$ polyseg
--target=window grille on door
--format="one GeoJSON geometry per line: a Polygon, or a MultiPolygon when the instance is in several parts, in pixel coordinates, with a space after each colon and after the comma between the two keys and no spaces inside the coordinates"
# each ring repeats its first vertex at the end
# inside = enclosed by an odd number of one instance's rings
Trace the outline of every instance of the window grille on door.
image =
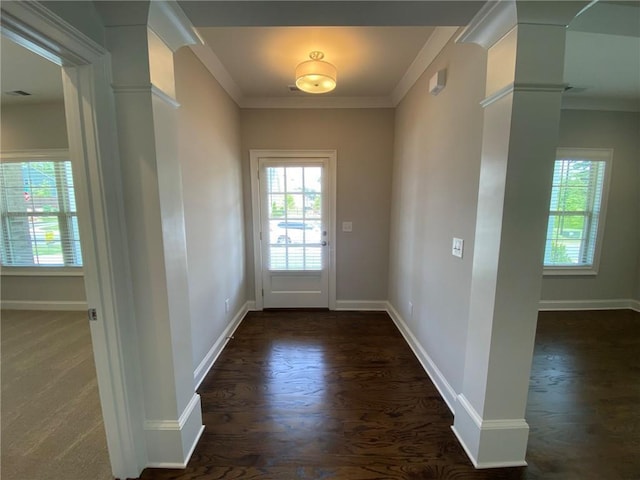
{"type": "Polygon", "coordinates": [[[310,166],[288,166],[266,167],[267,220],[269,231],[268,239],[269,245],[269,269],[273,271],[298,271],[321,270],[323,263],[323,247],[324,233],[322,229],[323,202],[322,179],[323,171],[322,166],[312,165],[310,166]]]}

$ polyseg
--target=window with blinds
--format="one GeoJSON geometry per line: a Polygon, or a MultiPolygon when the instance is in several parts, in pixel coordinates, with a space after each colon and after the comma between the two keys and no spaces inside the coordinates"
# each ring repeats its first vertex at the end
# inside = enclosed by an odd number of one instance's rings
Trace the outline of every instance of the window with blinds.
{"type": "Polygon", "coordinates": [[[52,160],[41,159],[42,155],[36,155],[34,160],[8,161],[3,154],[3,160],[0,164],[0,188],[1,232],[0,259],[3,266],[31,267],[38,266],[62,266],[77,267],[82,265],[82,259],[74,188],[70,161],[58,159],[52,160]]]}
{"type": "Polygon", "coordinates": [[[544,264],[546,268],[563,270],[572,269],[584,269],[593,270],[597,267],[598,249],[602,233],[606,192],[606,179],[611,159],[611,150],[597,149],[559,149],[555,162],[545,249],[544,264]]]}

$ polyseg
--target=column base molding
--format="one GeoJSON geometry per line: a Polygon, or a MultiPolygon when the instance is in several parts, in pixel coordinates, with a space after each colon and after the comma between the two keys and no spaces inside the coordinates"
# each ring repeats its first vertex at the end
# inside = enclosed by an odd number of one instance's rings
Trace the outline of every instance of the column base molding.
{"type": "Polygon", "coordinates": [[[144,424],[148,456],[147,467],[162,468],[185,468],[205,428],[202,424],[202,420],[200,396],[195,393],[178,420],[147,420],[144,424]]]}
{"type": "Polygon", "coordinates": [[[452,429],[475,468],[481,469],[526,466],[525,456],[527,447],[529,428],[527,422],[523,419],[483,420],[463,394],[459,394],[457,398],[455,417],[452,429]]]}

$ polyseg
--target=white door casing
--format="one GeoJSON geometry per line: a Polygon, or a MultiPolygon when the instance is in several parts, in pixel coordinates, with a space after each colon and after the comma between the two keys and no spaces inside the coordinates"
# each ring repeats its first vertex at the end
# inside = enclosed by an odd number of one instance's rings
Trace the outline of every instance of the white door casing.
{"type": "Polygon", "coordinates": [[[335,309],[335,217],[336,150],[250,150],[253,217],[256,309],[277,308],[314,307],[335,309]]]}
{"type": "Polygon", "coordinates": [[[117,144],[114,131],[115,117],[111,87],[109,54],[105,49],[59,18],[37,2],[5,2],[2,6],[2,35],[63,67],[62,72],[70,157],[73,167],[83,258],[83,271],[88,305],[96,309],[97,321],[90,323],[97,377],[112,472],[116,478],[137,478],[146,464],[145,451],[141,428],[143,417],[137,365],[136,332],[130,317],[133,303],[129,287],[128,252],[121,220],[123,212],[117,144]]]}

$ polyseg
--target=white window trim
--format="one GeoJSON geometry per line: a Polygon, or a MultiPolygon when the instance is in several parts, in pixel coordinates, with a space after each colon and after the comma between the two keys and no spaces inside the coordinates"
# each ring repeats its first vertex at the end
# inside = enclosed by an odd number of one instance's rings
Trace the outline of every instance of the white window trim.
{"type": "Polygon", "coordinates": [[[34,162],[46,160],[59,161],[69,160],[69,153],[68,149],[35,149],[33,150],[24,150],[4,151],[0,152],[0,162],[19,162],[34,161],[34,162]]]}
{"type": "Polygon", "coordinates": [[[67,277],[84,276],[84,272],[82,267],[70,267],[48,266],[42,266],[38,267],[30,266],[15,266],[5,267],[3,266],[0,272],[0,276],[5,277],[33,276],[44,277],[54,277],[58,276],[63,277],[67,277]]]}
{"type": "Polygon", "coordinates": [[[605,172],[603,184],[602,199],[600,207],[600,214],[598,220],[598,231],[596,237],[596,242],[593,263],[591,266],[545,266],[543,269],[543,276],[594,276],[598,274],[603,240],[606,222],[609,191],[613,167],[613,156],[614,150],[611,148],[601,148],[561,147],[557,149],[556,159],[575,157],[593,161],[605,161],[605,172]]]}
{"type": "MultiPolygon", "coordinates": [[[[82,266],[51,266],[45,265],[35,266],[31,265],[27,266],[12,266],[1,266],[0,276],[4,277],[13,276],[82,276],[84,275],[82,266]]],[[[18,150],[0,151],[0,163],[51,161],[70,161],[69,149],[35,149],[33,150],[18,150]]]]}

